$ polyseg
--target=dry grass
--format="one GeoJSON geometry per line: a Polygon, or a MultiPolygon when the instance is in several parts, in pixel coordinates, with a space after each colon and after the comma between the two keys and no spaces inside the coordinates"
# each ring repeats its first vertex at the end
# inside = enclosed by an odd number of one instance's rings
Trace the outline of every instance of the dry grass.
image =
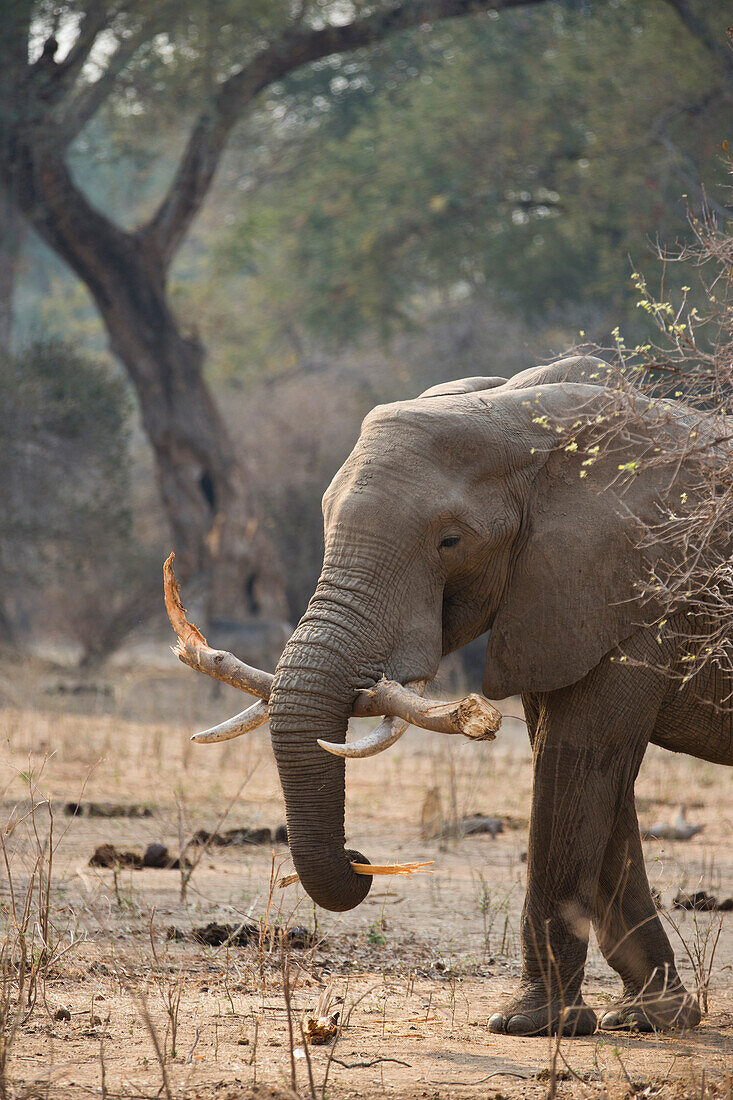
{"type": "MultiPolygon", "coordinates": [[[[381,879],[359,910],[339,916],[315,911],[297,884],[276,891],[275,882],[292,871],[286,847],[208,848],[200,855],[182,900],[178,871],[93,870],[87,861],[103,841],[136,851],[160,840],[175,854],[196,827],[212,828],[231,801],[227,825],[276,826],[283,820],[282,800],[265,730],[223,746],[189,746],[188,733],[232,708],[229,697],[217,698],[172,661],[154,685],[158,716],[134,721],[142,688],[120,690],[90,714],[52,710],[37,667],[21,685],[23,697],[44,706],[0,710],[0,765],[6,778],[1,822],[19,823],[3,837],[9,865],[0,879],[0,898],[5,924],[0,1004],[5,1036],[0,1052],[0,1096],[212,1096],[284,1095],[346,1096],[556,1096],[730,1096],[733,927],[725,916],[710,969],[711,933],[705,940],[705,914],[673,913],[686,948],[675,944],[683,976],[695,987],[695,959],[706,982],[710,1015],[698,1033],[684,1038],[600,1036],[563,1043],[492,1036],[486,1030],[487,1017],[516,981],[520,969],[518,933],[525,872],[523,861],[531,779],[529,750],[519,725],[508,720],[496,744],[462,746],[414,729],[389,754],[348,765],[349,840],[381,863],[434,860],[433,875],[381,879]],[[504,817],[508,827],[498,837],[422,840],[420,816],[423,794],[435,785],[449,817],[481,811],[504,817]],[[166,937],[169,926],[186,931],[214,920],[234,924],[258,921],[262,932],[247,947],[211,946],[166,937]],[[83,799],[149,805],[152,817],[65,817],[62,806],[77,799],[83,799]],[[336,1043],[310,1047],[301,1032],[329,986],[339,1029],[336,1043]],[[297,925],[316,933],[309,947],[287,951],[272,930],[297,925]]],[[[705,830],[688,843],[647,842],[650,877],[668,903],[679,885],[733,894],[729,771],[652,750],[638,782],[643,818],[654,821],[685,792],[705,830]]],[[[601,1005],[617,992],[615,982],[593,945],[587,973],[586,998],[601,1005]]]]}

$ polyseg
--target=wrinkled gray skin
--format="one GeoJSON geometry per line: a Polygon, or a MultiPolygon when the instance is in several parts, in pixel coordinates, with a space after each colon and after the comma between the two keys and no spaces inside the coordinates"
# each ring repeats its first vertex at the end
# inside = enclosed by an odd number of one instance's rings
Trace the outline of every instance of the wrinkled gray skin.
{"type": "Polygon", "coordinates": [[[582,1002],[581,985],[591,923],[605,957],[623,979],[623,996],[599,1021],[603,1027],[695,1026],[700,1010],[679,982],[670,945],[652,902],[645,871],[633,796],[635,778],[648,742],[717,762],[733,764],[731,720],[708,705],[730,690],[710,671],[681,690],[658,666],[679,659],[679,641],[658,643],[653,608],[635,603],[633,586],[655,548],[637,549],[644,524],[654,522],[662,475],[644,469],[625,490],[605,487],[618,479],[618,466],[633,459],[660,433],[690,429],[660,426],[641,397],[642,422],[630,446],[588,466],[582,479],[580,457],[552,445],[554,426],[608,407],[607,366],[591,358],[576,357],[524,372],[508,382],[499,378],[467,379],[437,387],[416,399],[375,408],[364,421],[358,444],[324,495],[325,553],[322,573],[312,601],[279,661],[270,703],[272,740],[285,797],[291,852],[303,886],[319,905],[337,912],[362,902],[373,880],[353,873],[349,861],[366,857],[344,849],[344,761],[319,749],[316,738],[343,742],[356,690],[385,677],[403,682],[434,677],[442,656],[491,629],[482,691],[492,700],[522,694],[534,755],[534,784],[528,855],[528,884],[522,922],[523,973],[518,993],[491,1018],[490,1029],[525,1035],[559,1028],[580,1034],[594,1030],[597,1016],[582,1002]]]}

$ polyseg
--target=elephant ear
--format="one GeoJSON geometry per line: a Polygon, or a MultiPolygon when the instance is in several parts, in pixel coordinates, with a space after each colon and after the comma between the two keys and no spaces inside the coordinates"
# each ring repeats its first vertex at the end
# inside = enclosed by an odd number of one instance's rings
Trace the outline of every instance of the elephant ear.
{"type": "MultiPolygon", "coordinates": [[[[534,480],[525,501],[524,519],[513,565],[490,630],[483,690],[489,698],[500,699],[514,694],[553,691],[577,682],[609,652],[638,629],[658,620],[661,612],[653,603],[639,601],[638,581],[649,576],[649,566],[656,556],[653,547],[640,548],[640,543],[659,514],[660,485],[654,471],[642,472],[624,492],[612,488],[618,480],[619,453],[600,459],[581,476],[580,460],[560,450],[550,453],[534,480]]],[[[577,388],[542,386],[542,394],[549,399],[553,390],[577,388]]]]}
{"type": "Polygon", "coordinates": [[[428,389],[419,395],[419,399],[426,398],[450,396],[480,391],[486,389],[494,389],[507,383],[507,378],[498,376],[474,376],[442,383],[428,389]]]}

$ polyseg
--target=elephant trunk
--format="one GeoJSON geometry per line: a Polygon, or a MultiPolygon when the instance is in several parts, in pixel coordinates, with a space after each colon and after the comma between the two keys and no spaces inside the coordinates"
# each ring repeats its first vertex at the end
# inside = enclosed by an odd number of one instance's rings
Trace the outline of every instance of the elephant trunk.
{"type": "Polygon", "coordinates": [[[317,738],[344,743],[356,688],[361,686],[355,655],[361,648],[355,631],[344,625],[344,611],[321,599],[314,600],[285,648],[277,669],[270,698],[270,723],[272,742],[286,803],[289,845],[296,870],[304,889],[317,904],[332,911],[347,911],[365,899],[373,879],[355,874],[350,861],[368,862],[361,853],[345,850],[345,761],[326,752],[317,744],[317,738]]]}

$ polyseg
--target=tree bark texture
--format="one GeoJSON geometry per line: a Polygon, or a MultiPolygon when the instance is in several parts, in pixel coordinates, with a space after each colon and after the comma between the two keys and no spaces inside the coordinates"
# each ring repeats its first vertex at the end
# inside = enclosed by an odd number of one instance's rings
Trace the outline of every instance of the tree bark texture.
{"type": "Polygon", "coordinates": [[[25,221],[13,203],[7,190],[0,185],[0,351],[8,351],[11,345],[14,311],[14,300],[17,277],[25,230],[25,221]]]}

